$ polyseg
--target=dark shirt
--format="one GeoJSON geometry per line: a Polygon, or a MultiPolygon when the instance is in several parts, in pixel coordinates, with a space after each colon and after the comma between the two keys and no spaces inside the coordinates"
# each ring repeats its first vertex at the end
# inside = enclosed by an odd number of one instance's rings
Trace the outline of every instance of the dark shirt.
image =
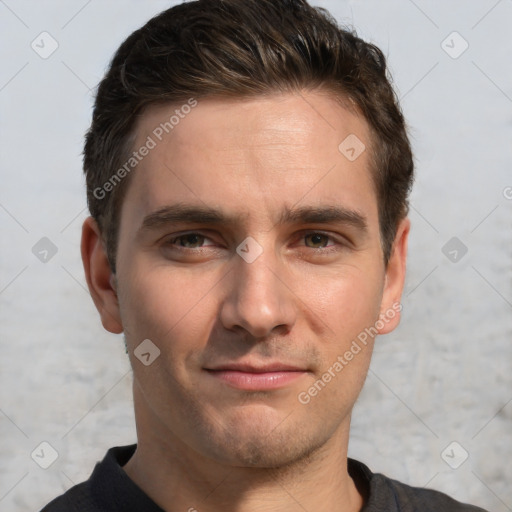
{"type": "MultiPolygon", "coordinates": [[[[97,463],[90,478],[86,481],[75,486],[43,508],[41,512],[163,512],[128,476],[122,468],[132,456],[136,448],[136,444],[109,449],[102,462],[97,463]]],[[[361,512],[487,512],[480,508],[463,504],[437,491],[408,486],[381,474],[373,474],[363,463],[348,458],[348,472],[355,481],[359,491],[366,497],[365,504],[361,512]]]]}

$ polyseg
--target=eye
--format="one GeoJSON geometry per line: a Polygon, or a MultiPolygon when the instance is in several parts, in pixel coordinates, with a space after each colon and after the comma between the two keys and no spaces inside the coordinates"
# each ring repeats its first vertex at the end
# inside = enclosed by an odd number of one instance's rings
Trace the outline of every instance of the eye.
{"type": "MultiPolygon", "coordinates": [[[[169,238],[164,242],[164,246],[170,249],[181,251],[199,251],[204,248],[216,248],[215,242],[205,235],[198,232],[185,233],[169,238]]],[[[323,252],[330,252],[340,249],[344,244],[337,241],[331,234],[313,231],[303,232],[300,236],[300,240],[305,242],[303,246],[323,252]]]]}
{"type": "Polygon", "coordinates": [[[187,233],[176,237],[169,239],[166,245],[175,246],[179,248],[192,249],[201,248],[206,240],[211,240],[203,235],[199,233],[187,233]]]}
{"type": "Polygon", "coordinates": [[[309,247],[317,249],[321,248],[325,248],[327,243],[332,237],[328,235],[323,233],[317,232],[309,233],[303,235],[305,240],[310,240],[313,246],[313,247],[309,246],[309,247]]]}

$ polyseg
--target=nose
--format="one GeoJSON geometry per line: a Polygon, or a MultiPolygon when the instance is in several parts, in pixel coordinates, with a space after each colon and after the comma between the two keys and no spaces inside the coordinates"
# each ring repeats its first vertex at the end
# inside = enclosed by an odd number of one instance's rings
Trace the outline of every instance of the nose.
{"type": "Polygon", "coordinates": [[[264,338],[278,333],[282,334],[289,332],[295,323],[297,314],[296,300],[289,275],[286,271],[285,264],[275,256],[275,252],[269,249],[264,249],[262,253],[256,260],[249,262],[236,254],[234,260],[234,269],[230,274],[227,293],[221,307],[221,321],[224,327],[229,330],[245,330],[255,338],[264,338]]]}

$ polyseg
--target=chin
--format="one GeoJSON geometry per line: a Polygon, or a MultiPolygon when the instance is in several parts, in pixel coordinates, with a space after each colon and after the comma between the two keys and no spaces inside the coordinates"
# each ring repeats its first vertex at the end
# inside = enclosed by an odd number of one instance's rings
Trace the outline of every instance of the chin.
{"type": "Polygon", "coordinates": [[[235,426],[228,427],[222,432],[208,438],[209,443],[206,449],[210,453],[210,457],[235,467],[258,468],[283,468],[293,466],[309,460],[312,454],[316,451],[327,441],[328,437],[319,432],[314,435],[305,431],[304,427],[299,427],[295,424],[282,422],[276,426],[275,422],[264,422],[260,420],[257,424],[240,422],[235,426]]]}

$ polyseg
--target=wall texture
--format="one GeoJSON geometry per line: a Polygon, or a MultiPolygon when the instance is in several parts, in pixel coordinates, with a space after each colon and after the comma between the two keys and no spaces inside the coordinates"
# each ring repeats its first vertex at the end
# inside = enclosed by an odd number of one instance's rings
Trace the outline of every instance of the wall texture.
{"type": "MultiPolygon", "coordinates": [[[[396,88],[409,123],[417,166],[417,178],[411,202],[412,229],[402,325],[393,333],[379,338],[365,388],[354,410],[350,454],[375,470],[414,485],[435,488],[496,512],[512,511],[512,191],[512,76],[511,1],[325,0],[316,4],[328,8],[340,22],[355,26],[359,34],[380,46],[388,57],[396,88]]],[[[39,509],[53,497],[86,478],[109,447],[136,442],[131,395],[131,372],[121,337],[104,332],[86,288],[79,253],[80,227],[87,213],[81,166],[82,137],[90,121],[93,91],[114,51],[124,38],[154,14],[171,5],[169,1],[101,0],[48,1],[6,0],[0,2],[0,48],[3,64],[0,70],[0,142],[2,250],[0,254],[0,511],[19,512],[39,509]],[[48,442],[59,456],[47,470],[41,467],[51,459],[36,461],[42,442],[48,442]]],[[[45,458],[52,451],[44,444],[45,458]]]]}

